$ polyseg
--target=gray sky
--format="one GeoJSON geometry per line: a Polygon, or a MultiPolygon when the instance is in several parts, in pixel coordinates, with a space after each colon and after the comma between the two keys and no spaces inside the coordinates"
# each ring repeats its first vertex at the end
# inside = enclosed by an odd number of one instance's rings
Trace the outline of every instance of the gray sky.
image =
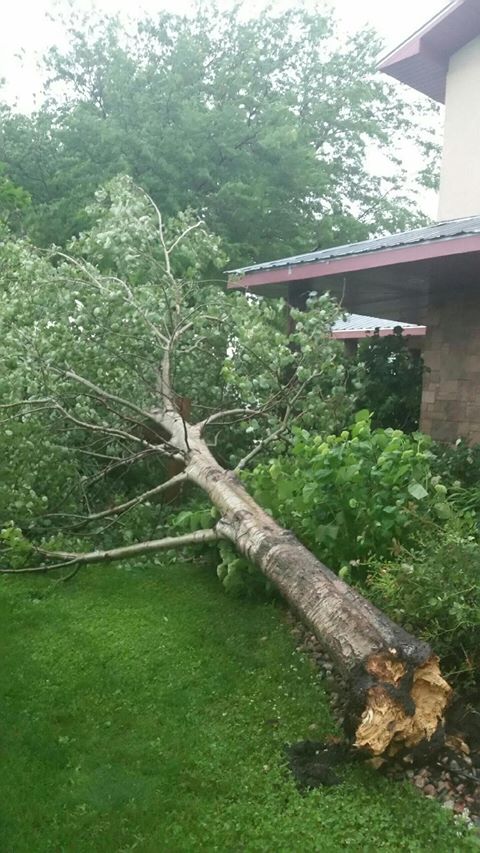
{"type": "MultiPolygon", "coordinates": [[[[29,109],[33,105],[32,94],[41,87],[35,62],[48,45],[61,39],[61,34],[47,16],[63,5],[61,0],[4,0],[0,33],[0,76],[7,79],[6,93],[9,100],[17,100],[20,108],[29,109]],[[21,51],[24,55],[21,63],[15,58],[21,51]]],[[[444,0],[404,0],[400,3],[394,3],[390,0],[330,0],[345,31],[357,29],[368,23],[374,25],[385,41],[387,48],[393,47],[410,34],[444,6],[444,0]]],[[[136,16],[142,8],[150,13],[163,9],[187,11],[193,5],[186,0],[142,0],[137,4],[127,0],[98,0],[95,4],[101,11],[118,12],[136,16]]],[[[264,0],[244,0],[246,12],[253,13],[264,4],[264,0]]],[[[75,7],[91,8],[92,4],[89,0],[75,0],[75,7]]],[[[230,0],[218,0],[221,6],[230,6],[230,0]]],[[[277,0],[279,6],[288,6],[288,0],[277,0]]]]}

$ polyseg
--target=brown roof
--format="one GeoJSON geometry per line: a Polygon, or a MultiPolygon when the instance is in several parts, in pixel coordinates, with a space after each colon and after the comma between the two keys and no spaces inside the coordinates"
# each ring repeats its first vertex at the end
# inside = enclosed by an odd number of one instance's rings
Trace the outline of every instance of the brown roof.
{"type": "Polygon", "coordinates": [[[449,60],[451,56],[480,34],[480,0],[454,0],[423,27],[385,57],[379,64],[379,69],[420,92],[441,103],[445,103],[446,82],[449,60]]]}

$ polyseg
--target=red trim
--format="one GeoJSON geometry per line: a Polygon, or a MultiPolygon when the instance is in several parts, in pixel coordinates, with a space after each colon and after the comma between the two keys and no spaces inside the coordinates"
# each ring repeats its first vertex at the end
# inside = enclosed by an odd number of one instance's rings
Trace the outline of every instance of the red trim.
{"type": "MultiPolygon", "coordinates": [[[[381,337],[386,337],[394,334],[394,328],[382,328],[376,327],[371,329],[355,330],[338,330],[332,332],[332,336],[336,339],[342,340],[355,339],[363,339],[372,336],[376,333],[381,337]]],[[[409,327],[405,328],[399,323],[405,337],[426,336],[426,326],[421,326],[410,328],[409,327]]]]}
{"type": "Polygon", "coordinates": [[[283,267],[246,273],[241,277],[230,277],[228,283],[229,289],[246,289],[267,284],[292,282],[390,266],[405,263],[439,258],[472,252],[480,252],[480,235],[471,235],[440,241],[411,245],[393,249],[386,249],[307,263],[298,263],[283,267]]]}

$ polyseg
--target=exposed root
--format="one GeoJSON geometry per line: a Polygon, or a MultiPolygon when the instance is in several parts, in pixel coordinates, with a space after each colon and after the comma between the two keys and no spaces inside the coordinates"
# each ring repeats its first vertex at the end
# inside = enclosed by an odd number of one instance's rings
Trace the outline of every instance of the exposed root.
{"type": "Polygon", "coordinates": [[[368,661],[367,670],[383,683],[369,688],[366,707],[356,732],[355,747],[368,750],[372,755],[394,754],[402,747],[412,748],[424,741],[431,740],[443,718],[445,708],[452,692],[450,687],[440,673],[438,658],[434,656],[415,670],[410,694],[415,710],[413,714],[408,714],[399,698],[394,698],[391,688],[398,688],[407,671],[404,663],[386,656],[378,656],[368,661]]]}

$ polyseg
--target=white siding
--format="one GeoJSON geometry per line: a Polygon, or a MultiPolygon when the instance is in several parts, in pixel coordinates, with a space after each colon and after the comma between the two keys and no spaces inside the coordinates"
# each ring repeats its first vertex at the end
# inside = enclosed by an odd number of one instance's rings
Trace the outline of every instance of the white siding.
{"type": "Polygon", "coordinates": [[[473,40],[451,57],[447,79],[445,131],[439,202],[439,220],[445,220],[480,214],[480,37],[473,40]]]}

